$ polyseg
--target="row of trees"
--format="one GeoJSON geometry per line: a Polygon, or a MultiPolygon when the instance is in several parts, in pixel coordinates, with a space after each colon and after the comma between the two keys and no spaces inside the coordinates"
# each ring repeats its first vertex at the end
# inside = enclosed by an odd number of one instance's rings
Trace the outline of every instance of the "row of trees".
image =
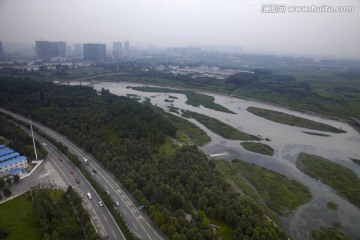
{"type": "Polygon", "coordinates": [[[217,236],[206,222],[207,218],[214,218],[227,223],[234,228],[233,239],[249,238],[256,239],[287,239],[285,233],[272,225],[265,217],[263,212],[251,201],[232,192],[230,188],[215,167],[215,163],[210,160],[194,146],[182,147],[173,158],[159,155],[156,150],[164,141],[166,135],[175,137],[176,130],[171,123],[158,113],[154,112],[152,108],[141,104],[133,100],[115,96],[104,90],[99,95],[89,87],[83,87],[57,86],[51,83],[37,82],[26,79],[22,80],[12,79],[10,80],[0,80],[1,91],[0,98],[0,104],[4,103],[2,96],[7,96],[7,107],[26,115],[32,113],[36,119],[67,136],[80,145],[97,159],[119,179],[145,209],[160,229],[172,239],[216,239],[217,236]],[[186,216],[192,212],[191,220],[186,216]]]}
{"type": "Polygon", "coordinates": [[[49,239],[53,240],[60,239],[87,239],[96,240],[100,239],[99,235],[96,232],[90,220],[90,218],[87,212],[82,205],[82,200],[70,186],[66,192],[53,190],[51,192],[48,190],[37,190],[32,192],[33,198],[33,207],[35,214],[35,224],[43,239],[49,239]]]}

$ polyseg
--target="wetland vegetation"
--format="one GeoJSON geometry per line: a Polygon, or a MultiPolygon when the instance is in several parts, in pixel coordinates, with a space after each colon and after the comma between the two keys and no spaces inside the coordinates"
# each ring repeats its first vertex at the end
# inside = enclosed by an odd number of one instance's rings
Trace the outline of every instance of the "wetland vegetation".
{"type": "Polygon", "coordinates": [[[358,207],[360,207],[360,178],[350,169],[338,163],[333,162],[325,158],[315,155],[311,155],[303,152],[299,154],[296,163],[296,167],[303,172],[308,175],[317,180],[319,180],[333,188],[336,192],[336,193],[345,198],[358,207]]]}
{"type": "Polygon", "coordinates": [[[190,111],[182,111],[183,113],[182,115],[187,118],[194,118],[194,119],[202,124],[210,130],[215,133],[227,139],[236,140],[262,140],[258,137],[253,135],[248,134],[237,129],[214,118],[201,114],[190,111]]]}
{"type": "Polygon", "coordinates": [[[186,95],[187,99],[186,103],[193,106],[197,107],[201,105],[207,108],[228,113],[234,114],[235,113],[226,108],[214,102],[215,100],[213,96],[211,96],[191,91],[180,90],[176,89],[169,88],[155,87],[128,87],[138,91],[149,92],[159,92],[174,93],[178,93],[186,95]]]}
{"type": "Polygon", "coordinates": [[[272,156],[274,153],[274,149],[272,148],[268,145],[262,143],[250,142],[244,142],[240,143],[243,148],[249,151],[255,152],[260,154],[265,155],[272,156]]]}
{"type": "Polygon", "coordinates": [[[272,110],[264,109],[253,107],[248,107],[247,110],[248,111],[260,117],[279,123],[287,125],[299,127],[316,130],[337,133],[343,133],[346,132],[342,130],[329,125],[310,120],[284,113],[272,110]]]}

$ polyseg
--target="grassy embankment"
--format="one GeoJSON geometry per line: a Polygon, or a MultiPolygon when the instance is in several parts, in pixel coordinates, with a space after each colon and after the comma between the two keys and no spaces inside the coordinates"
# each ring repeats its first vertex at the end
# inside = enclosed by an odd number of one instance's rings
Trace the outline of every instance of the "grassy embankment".
{"type": "Polygon", "coordinates": [[[269,146],[265,144],[260,143],[248,142],[244,142],[240,143],[243,148],[249,151],[255,152],[260,154],[265,155],[272,156],[274,153],[274,149],[269,146]]]}
{"type": "Polygon", "coordinates": [[[35,225],[35,214],[32,207],[32,202],[28,194],[24,194],[14,199],[0,205],[0,224],[1,228],[6,230],[9,234],[6,239],[8,240],[25,239],[23,238],[36,240],[37,239],[41,239],[40,233],[38,231],[35,225]]]}
{"type": "Polygon", "coordinates": [[[253,107],[248,107],[247,110],[248,111],[256,115],[275,122],[287,125],[299,127],[316,130],[337,133],[343,133],[346,131],[331,126],[329,125],[310,120],[295,116],[276,111],[272,110],[264,109],[253,107]]]}
{"type": "Polygon", "coordinates": [[[248,180],[251,184],[255,186],[261,197],[264,201],[268,207],[278,214],[286,216],[293,210],[295,210],[299,206],[307,202],[311,199],[311,195],[307,188],[303,185],[296,181],[288,178],[280,174],[262,167],[242,161],[238,160],[234,160],[232,163],[233,168],[242,176],[248,180]]]}
{"type": "Polygon", "coordinates": [[[311,232],[312,238],[314,240],[325,240],[323,239],[330,240],[351,240],[341,232],[335,228],[333,227],[328,228],[320,227],[322,228],[312,230],[311,232]]]}
{"type": "Polygon", "coordinates": [[[316,155],[312,155],[304,153],[300,153],[296,163],[297,168],[306,174],[316,179],[320,179],[324,183],[328,185],[334,189],[338,195],[346,198],[352,203],[358,207],[360,207],[360,178],[350,169],[340,164],[331,161],[322,157],[316,155]]]}
{"type": "Polygon", "coordinates": [[[209,108],[218,111],[222,111],[222,112],[234,114],[235,113],[226,108],[214,102],[214,97],[212,96],[207,95],[194,92],[190,91],[186,91],[174,89],[158,87],[128,87],[137,91],[150,92],[158,92],[173,93],[177,93],[184,94],[186,95],[188,99],[186,102],[188,104],[197,107],[201,105],[207,108],[209,108]]]}
{"type": "Polygon", "coordinates": [[[258,137],[253,135],[248,134],[237,129],[218,120],[214,118],[209,117],[202,114],[197,113],[190,111],[184,111],[182,116],[189,118],[194,118],[194,119],[202,124],[210,130],[215,133],[227,139],[236,140],[262,140],[258,137]]]}

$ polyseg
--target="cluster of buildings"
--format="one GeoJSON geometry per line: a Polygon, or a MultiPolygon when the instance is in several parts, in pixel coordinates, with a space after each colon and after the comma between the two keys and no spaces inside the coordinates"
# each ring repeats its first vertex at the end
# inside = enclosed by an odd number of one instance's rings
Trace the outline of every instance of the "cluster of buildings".
{"type": "Polygon", "coordinates": [[[177,66],[167,66],[159,65],[154,68],[154,70],[160,71],[164,71],[170,73],[174,75],[186,75],[191,77],[192,78],[213,78],[223,80],[230,76],[240,72],[248,72],[234,69],[228,69],[212,66],[211,67],[207,66],[191,67],[187,66],[183,67],[177,66]]]}
{"type": "Polygon", "coordinates": [[[68,44],[64,41],[49,41],[39,40],[35,42],[35,46],[30,43],[23,44],[21,43],[4,43],[0,40],[0,62],[11,59],[21,59],[21,56],[34,60],[34,56],[37,60],[42,60],[46,62],[70,59],[82,59],[86,61],[102,61],[107,59],[128,58],[130,57],[130,41],[120,42],[113,42],[112,47],[110,46],[107,48],[106,44],[98,43],[88,43],[82,44],[78,43],[72,44],[68,44]]]}
{"type": "Polygon", "coordinates": [[[17,152],[9,148],[4,145],[0,144],[0,177],[9,175],[13,175],[17,174],[21,175],[28,172],[25,170],[28,168],[28,164],[26,156],[22,156],[17,152]]]}
{"type": "MultiPolygon", "coordinates": [[[[66,42],[36,41],[36,54],[37,58],[43,60],[48,61],[54,58],[67,58],[70,51],[70,46],[67,46],[66,42]]],[[[106,44],[98,43],[88,43],[84,44],[75,44],[74,50],[72,53],[76,56],[83,57],[85,61],[99,61],[106,60],[107,56],[106,44]]],[[[129,41],[124,41],[124,48],[122,42],[114,42],[113,45],[112,58],[118,58],[123,57],[128,55],[130,51],[130,45],[129,41]]]]}

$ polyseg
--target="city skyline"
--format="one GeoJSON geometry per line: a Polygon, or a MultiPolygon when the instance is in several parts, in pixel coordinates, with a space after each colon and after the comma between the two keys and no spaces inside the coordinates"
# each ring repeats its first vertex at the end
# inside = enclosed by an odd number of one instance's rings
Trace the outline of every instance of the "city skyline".
{"type": "Polygon", "coordinates": [[[330,1],[320,0],[315,3],[311,1],[288,0],[274,3],[285,7],[298,6],[348,6],[353,7],[354,12],[294,12],[268,13],[263,2],[250,0],[239,1],[235,0],[186,0],[182,1],[162,0],[92,0],[61,1],[31,0],[27,1],[13,0],[1,0],[0,5],[0,31],[2,35],[0,40],[4,42],[32,42],[43,39],[50,41],[63,41],[74,43],[100,42],[111,46],[112,42],[119,41],[123,42],[128,41],[134,46],[141,46],[154,45],[165,47],[194,46],[226,46],[241,47],[245,53],[283,54],[305,56],[321,56],[360,59],[360,49],[357,44],[360,40],[360,31],[357,26],[357,22],[360,17],[360,2],[354,0],[342,1],[336,0],[330,1]]]}

